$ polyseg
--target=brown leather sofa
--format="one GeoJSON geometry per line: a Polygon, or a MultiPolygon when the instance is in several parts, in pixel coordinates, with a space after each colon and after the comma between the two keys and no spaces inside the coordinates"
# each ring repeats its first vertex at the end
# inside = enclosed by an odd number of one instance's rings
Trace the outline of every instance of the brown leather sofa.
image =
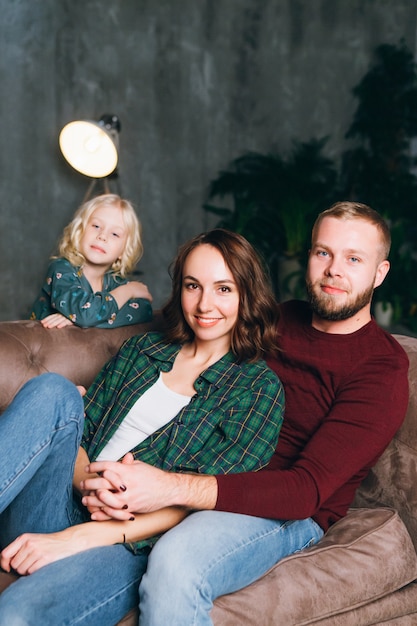
{"type": "MultiPolygon", "coordinates": [[[[361,626],[370,625],[411,626],[417,623],[417,338],[396,336],[410,357],[410,402],[405,422],[384,454],[358,491],[353,507],[347,516],[330,529],[318,545],[282,560],[261,579],[240,592],[217,599],[212,614],[215,626],[289,626],[315,624],[322,626],[361,626]]],[[[38,321],[0,322],[0,413],[7,406],[18,390],[28,379],[47,371],[59,372],[77,384],[88,386],[102,365],[112,356],[127,337],[159,324],[157,320],[149,325],[106,330],[71,327],[59,330],[45,330],[38,321]]],[[[132,612],[121,621],[122,626],[132,626],[137,623],[137,616],[132,612]]],[[[0,573],[0,590],[14,580],[11,575],[0,573]]]]}

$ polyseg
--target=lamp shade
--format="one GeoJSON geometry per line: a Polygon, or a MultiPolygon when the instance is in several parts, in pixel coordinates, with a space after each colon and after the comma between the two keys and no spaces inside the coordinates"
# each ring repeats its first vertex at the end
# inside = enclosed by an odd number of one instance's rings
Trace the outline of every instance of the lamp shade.
{"type": "Polygon", "coordinates": [[[120,129],[120,123],[116,115],[103,115],[98,122],[87,120],[79,120],[68,123],[62,130],[59,136],[59,143],[62,154],[71,166],[79,172],[92,178],[102,178],[108,176],[116,169],[118,161],[118,133],[120,129]]]}

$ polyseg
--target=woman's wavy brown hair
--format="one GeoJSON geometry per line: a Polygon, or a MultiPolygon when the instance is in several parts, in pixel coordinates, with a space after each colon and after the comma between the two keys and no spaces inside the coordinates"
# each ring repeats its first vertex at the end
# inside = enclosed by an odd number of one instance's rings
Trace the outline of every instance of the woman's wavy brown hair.
{"type": "Polygon", "coordinates": [[[269,279],[260,257],[248,241],[243,236],[225,229],[217,228],[195,237],[181,246],[175,259],[169,268],[172,281],[171,297],[162,310],[164,318],[166,335],[169,341],[182,344],[193,340],[194,334],[186,322],[182,311],[181,300],[183,281],[183,269],[189,253],[200,245],[209,245],[219,251],[232,274],[239,293],[239,305],[238,318],[231,337],[231,349],[239,361],[256,361],[277,348],[277,332],[278,310],[269,279]]]}

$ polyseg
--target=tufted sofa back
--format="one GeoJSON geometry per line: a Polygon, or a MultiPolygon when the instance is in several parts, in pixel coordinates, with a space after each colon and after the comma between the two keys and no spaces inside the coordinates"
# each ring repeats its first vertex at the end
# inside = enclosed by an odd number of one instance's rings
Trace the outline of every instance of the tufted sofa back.
{"type": "Polygon", "coordinates": [[[4,411],[17,392],[29,379],[46,372],[59,373],[78,385],[89,386],[104,364],[114,355],[125,340],[134,335],[158,327],[160,318],[157,314],[151,323],[108,329],[98,329],[94,328],[84,329],[74,326],[70,326],[60,329],[46,329],[37,321],[26,321],[0,322],[0,413],[4,411]]]}
{"type": "Polygon", "coordinates": [[[400,335],[394,335],[399,342],[406,351],[409,359],[409,401],[407,413],[403,424],[381,457],[357,490],[354,505],[360,507],[372,507],[387,506],[395,508],[399,513],[410,534],[416,549],[417,549],[417,338],[400,335]]]}

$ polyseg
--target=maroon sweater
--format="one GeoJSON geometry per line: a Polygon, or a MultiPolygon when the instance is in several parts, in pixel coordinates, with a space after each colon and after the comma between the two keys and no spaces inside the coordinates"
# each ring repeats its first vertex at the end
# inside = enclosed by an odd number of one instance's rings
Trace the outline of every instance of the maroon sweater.
{"type": "Polygon", "coordinates": [[[404,419],[408,402],[408,358],[404,351],[392,336],[380,328],[373,320],[354,333],[337,335],[321,332],[311,327],[311,314],[308,303],[292,301],[282,305],[279,327],[282,352],[268,361],[283,383],[286,396],[286,412],[276,451],[268,466],[259,472],[217,476],[218,488],[217,510],[288,520],[312,517],[324,530],[345,515],[354,497],[355,490],[386,447],[404,419]]]}

